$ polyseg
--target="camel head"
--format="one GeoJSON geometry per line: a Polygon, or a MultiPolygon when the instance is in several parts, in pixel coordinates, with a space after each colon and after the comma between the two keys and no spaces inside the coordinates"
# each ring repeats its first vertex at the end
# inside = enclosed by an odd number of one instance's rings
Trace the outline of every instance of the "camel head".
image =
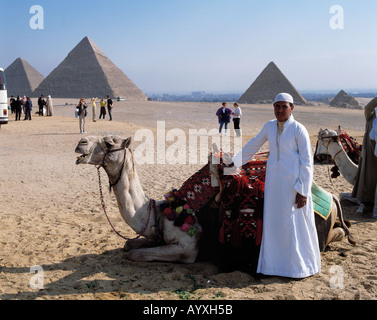
{"type": "Polygon", "coordinates": [[[327,138],[331,138],[331,139],[338,136],[337,132],[332,130],[325,129],[321,129],[319,132],[318,137],[319,140],[322,140],[327,138]]]}
{"type": "Polygon", "coordinates": [[[124,153],[118,151],[124,150],[128,148],[131,142],[131,138],[124,139],[124,138],[114,135],[110,136],[101,137],[95,136],[89,136],[81,139],[78,144],[75,150],[76,153],[80,154],[76,162],[77,165],[82,164],[96,165],[105,166],[118,165],[124,162],[124,153]]]}
{"type": "Polygon", "coordinates": [[[325,129],[321,129],[319,132],[318,137],[319,142],[320,142],[327,148],[332,141],[337,141],[338,137],[338,133],[336,131],[332,130],[325,129]]]}

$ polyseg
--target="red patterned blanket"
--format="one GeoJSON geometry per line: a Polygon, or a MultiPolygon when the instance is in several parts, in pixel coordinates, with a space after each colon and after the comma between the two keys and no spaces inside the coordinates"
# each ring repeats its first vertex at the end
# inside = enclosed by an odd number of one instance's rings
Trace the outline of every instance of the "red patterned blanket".
{"type": "MultiPolygon", "coordinates": [[[[257,245],[260,244],[262,234],[263,202],[266,165],[268,157],[268,153],[259,153],[249,163],[244,166],[241,171],[231,175],[224,175],[224,170],[227,166],[221,162],[218,166],[220,177],[220,182],[223,189],[221,200],[220,218],[222,222],[222,226],[219,239],[220,242],[230,244],[235,247],[242,245],[242,239],[255,239],[257,245]]],[[[196,173],[186,181],[178,192],[187,205],[195,212],[199,212],[219,191],[219,187],[212,187],[211,182],[210,166],[208,164],[196,173]]]]}
{"type": "Polygon", "coordinates": [[[356,139],[349,135],[345,130],[341,129],[341,131],[339,135],[339,138],[344,150],[355,164],[359,164],[362,146],[361,145],[357,143],[356,139]]]}

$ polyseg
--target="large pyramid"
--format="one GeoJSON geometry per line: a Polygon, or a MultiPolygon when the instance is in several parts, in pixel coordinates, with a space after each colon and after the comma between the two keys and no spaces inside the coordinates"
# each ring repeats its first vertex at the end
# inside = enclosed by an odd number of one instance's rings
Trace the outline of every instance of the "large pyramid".
{"type": "Polygon", "coordinates": [[[147,100],[147,96],[108,58],[100,48],[86,36],[68,55],[60,65],[55,69],[51,73],[39,86],[33,93],[33,97],[38,97],[42,93],[45,95],[50,95],[55,98],[83,98],[95,97],[104,98],[108,95],[113,98],[118,97],[123,97],[129,100],[147,100]]]}
{"type": "Polygon", "coordinates": [[[44,77],[26,61],[21,58],[17,58],[5,71],[7,81],[7,85],[8,95],[19,96],[30,96],[35,89],[44,79],[44,77]]]}
{"type": "Polygon", "coordinates": [[[284,75],[276,65],[274,62],[270,62],[268,65],[245,93],[241,97],[238,102],[248,104],[268,104],[272,103],[276,96],[278,94],[283,92],[291,94],[293,96],[295,104],[299,105],[303,105],[307,104],[307,102],[296,89],[292,84],[284,75]]]}

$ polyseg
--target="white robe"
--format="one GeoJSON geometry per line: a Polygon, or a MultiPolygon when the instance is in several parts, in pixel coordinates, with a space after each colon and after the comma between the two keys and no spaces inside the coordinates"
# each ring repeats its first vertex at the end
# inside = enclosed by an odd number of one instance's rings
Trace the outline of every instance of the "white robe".
{"type": "Polygon", "coordinates": [[[233,158],[234,165],[239,167],[248,162],[268,140],[270,147],[270,154],[267,164],[264,201],[263,234],[257,272],[262,274],[296,278],[304,278],[320,272],[321,266],[321,259],[315,222],[311,192],[313,177],[313,159],[309,135],[304,126],[294,120],[292,114],[290,118],[284,125],[283,132],[279,138],[278,132],[277,119],[266,123],[261,132],[245,146],[243,150],[233,158]],[[301,209],[297,209],[296,200],[297,192],[308,198],[307,205],[301,209]]]}

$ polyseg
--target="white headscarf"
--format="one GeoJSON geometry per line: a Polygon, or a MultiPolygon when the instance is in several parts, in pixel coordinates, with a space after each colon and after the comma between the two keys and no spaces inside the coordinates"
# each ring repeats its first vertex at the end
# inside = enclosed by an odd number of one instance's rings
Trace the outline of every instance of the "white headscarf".
{"type": "Polygon", "coordinates": [[[281,93],[277,95],[275,99],[274,103],[279,102],[286,102],[294,104],[292,103],[294,103],[294,99],[293,98],[290,94],[286,93],[281,93]]]}

